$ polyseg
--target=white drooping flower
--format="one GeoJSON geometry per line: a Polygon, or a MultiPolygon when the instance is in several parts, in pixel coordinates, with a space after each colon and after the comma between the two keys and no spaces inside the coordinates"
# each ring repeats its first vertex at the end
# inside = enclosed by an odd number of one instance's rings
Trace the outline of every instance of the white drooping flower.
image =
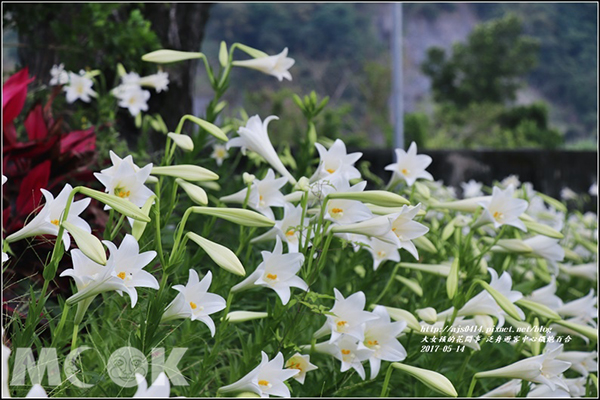
{"type": "Polygon", "coordinates": [[[285,367],[289,369],[294,369],[298,370],[297,374],[292,377],[301,384],[304,384],[306,373],[310,371],[318,369],[318,367],[310,363],[310,355],[301,355],[300,353],[296,353],[285,363],[285,367]]]}
{"type": "Polygon", "coordinates": [[[578,197],[577,193],[576,193],[571,189],[568,187],[564,187],[561,191],[560,193],[561,199],[565,201],[576,200],[578,197]]]}
{"type": "MultiPolygon", "coordinates": [[[[275,219],[274,214],[271,207],[284,207],[286,203],[283,194],[279,191],[286,183],[287,179],[285,177],[275,178],[275,174],[273,170],[269,169],[264,179],[254,179],[250,188],[250,193],[248,197],[248,206],[273,220],[275,219]]],[[[245,188],[240,191],[231,195],[222,197],[220,200],[224,202],[230,202],[243,203],[248,195],[248,188],[245,188]]]]}
{"type": "Polygon", "coordinates": [[[553,310],[557,310],[559,308],[563,305],[563,301],[555,294],[557,289],[556,284],[556,278],[552,275],[551,281],[548,285],[535,290],[527,297],[527,299],[546,306],[553,310]]]}
{"type": "Polygon", "coordinates": [[[280,53],[273,56],[262,57],[240,61],[234,61],[232,65],[258,70],[266,74],[274,76],[281,82],[284,78],[290,81],[292,80],[292,76],[288,70],[294,65],[295,61],[294,59],[287,57],[288,51],[287,47],[280,53]]]}
{"type": "MultiPolygon", "coordinates": [[[[94,173],[94,175],[105,187],[106,192],[130,201],[138,207],[142,207],[150,196],[155,194],[144,185],[152,170],[152,164],[148,164],[141,168],[134,164],[131,156],[128,156],[123,159],[119,158],[116,154],[111,151],[110,155],[113,165],[99,173],[94,173]]],[[[107,205],[104,209],[108,209],[107,205]]]]}
{"type": "MultiPolygon", "coordinates": [[[[464,316],[487,315],[498,318],[498,327],[502,327],[505,321],[506,314],[489,293],[485,289],[472,298],[458,311],[457,316],[464,316]]],[[[506,270],[499,278],[496,271],[492,268],[488,268],[491,278],[489,285],[512,303],[514,303],[523,297],[522,293],[512,289],[512,278],[506,270]]],[[[454,309],[452,306],[451,308],[438,314],[438,320],[451,316],[454,309]]],[[[521,309],[515,305],[515,307],[522,320],[525,316],[521,309]]]]}
{"type": "Polygon", "coordinates": [[[277,235],[274,251],[270,252],[265,251],[261,252],[263,261],[252,274],[248,276],[245,280],[231,288],[232,293],[244,290],[256,285],[270,288],[274,290],[280,298],[283,305],[287,304],[291,295],[290,288],[295,287],[305,291],[308,291],[308,285],[297,274],[304,262],[304,255],[301,253],[292,253],[282,254],[282,240],[277,235]]]}
{"type": "Polygon", "coordinates": [[[290,183],[295,184],[296,181],[283,164],[279,158],[268,136],[267,128],[270,121],[280,119],[273,115],[266,118],[263,123],[258,115],[248,118],[246,126],[239,128],[237,132],[240,136],[229,140],[226,145],[227,150],[233,147],[240,147],[243,154],[248,150],[254,151],[262,157],[278,172],[283,176],[287,178],[290,183]]]}
{"type": "Polygon", "coordinates": [[[581,277],[592,281],[596,281],[598,277],[598,267],[597,263],[589,263],[585,264],[578,265],[562,264],[559,268],[568,275],[576,277],[581,277]]]}
{"type": "Polygon", "coordinates": [[[126,85],[118,88],[113,92],[119,100],[118,105],[123,108],[127,108],[131,115],[135,117],[142,111],[148,111],[148,101],[150,97],[150,92],[141,88],[139,85],[126,85]]]}
{"type": "Polygon", "coordinates": [[[370,379],[375,379],[379,372],[382,360],[385,361],[395,362],[404,360],[407,356],[407,352],[397,338],[407,326],[406,321],[391,322],[390,317],[385,307],[381,306],[376,306],[373,311],[374,315],[378,316],[378,319],[371,320],[366,322],[365,326],[364,341],[357,346],[367,348],[374,351],[369,357],[371,369],[371,374],[370,379]]]}
{"type": "MultiPolygon", "coordinates": [[[[325,218],[332,221],[337,224],[349,224],[366,220],[373,217],[373,213],[361,202],[356,200],[338,199],[331,199],[327,201],[326,208],[325,218]]],[[[346,179],[338,181],[335,192],[350,192],[354,193],[363,191],[367,183],[366,181],[362,181],[351,187],[349,185],[346,179]]]]}
{"type": "Polygon", "coordinates": [[[320,179],[326,178],[335,173],[339,173],[345,180],[357,179],[361,177],[360,172],[354,167],[354,163],[358,161],[362,155],[362,152],[357,152],[348,154],[346,148],[345,144],[341,139],[336,139],[332,146],[327,150],[324,146],[319,143],[315,143],[315,147],[317,148],[320,158],[319,166],[310,180],[312,182],[316,181],[320,179]]]}
{"type": "Polygon", "coordinates": [[[570,367],[571,363],[555,359],[562,352],[563,344],[540,355],[521,360],[507,366],[493,370],[477,373],[474,377],[481,378],[497,377],[502,378],[515,378],[546,385],[552,390],[556,390],[556,388],[561,388],[568,391],[568,388],[561,375],[565,371],[570,367]]]}
{"type": "Polygon", "coordinates": [[[216,160],[217,166],[221,166],[224,160],[229,157],[228,150],[227,152],[227,147],[224,145],[219,144],[215,144],[213,147],[213,152],[212,152],[210,157],[216,160]]]}
{"type": "Polygon", "coordinates": [[[366,376],[362,362],[366,361],[374,354],[374,350],[372,350],[363,346],[359,347],[359,340],[349,335],[343,335],[336,343],[328,342],[319,343],[314,346],[316,351],[327,354],[329,354],[341,361],[341,373],[353,368],[358,374],[364,380],[366,376]]]}
{"type": "Polygon", "coordinates": [[[571,363],[570,369],[574,370],[586,378],[590,372],[598,372],[598,360],[597,362],[598,355],[597,351],[588,352],[578,351],[569,351],[560,353],[557,357],[558,360],[566,361],[571,363]]]}
{"type": "Polygon", "coordinates": [[[334,287],[335,300],[334,307],[329,311],[335,315],[327,315],[325,324],[313,335],[317,338],[331,333],[329,344],[334,343],[342,337],[351,337],[358,341],[364,341],[365,322],[379,318],[379,316],[364,310],[366,299],[365,294],[361,291],[357,292],[346,298],[334,287]]]}
{"type": "Polygon", "coordinates": [[[261,355],[261,363],[254,369],[235,383],[220,388],[218,391],[222,393],[243,392],[247,391],[252,392],[262,397],[268,397],[271,395],[282,397],[290,397],[290,391],[284,382],[298,373],[296,369],[284,369],[284,358],[282,353],[278,353],[274,359],[270,361],[266,353],[262,350],[261,355]]]}
{"type": "Polygon", "coordinates": [[[170,383],[168,378],[164,372],[161,372],[149,388],[145,379],[141,374],[137,373],[135,375],[138,386],[137,390],[133,397],[134,398],[168,398],[170,394],[170,383]]]}
{"type": "Polygon", "coordinates": [[[76,74],[72,72],[68,72],[68,84],[63,87],[63,89],[66,93],[66,99],[69,104],[73,103],[79,99],[85,102],[90,102],[92,97],[97,97],[97,93],[92,89],[93,83],[92,79],[86,76],[85,77],[85,73],[76,74]]]}
{"type": "Polygon", "coordinates": [[[369,245],[364,248],[372,255],[373,261],[373,269],[376,271],[382,263],[387,260],[399,262],[400,260],[400,255],[398,251],[398,246],[392,243],[387,242],[380,240],[376,238],[369,238],[365,237],[364,241],[369,245]]]}
{"type": "Polygon", "coordinates": [[[187,285],[176,285],[172,287],[180,293],[166,308],[162,318],[163,322],[173,319],[184,318],[190,318],[192,321],[199,320],[208,326],[213,337],[215,333],[215,325],[209,315],[222,310],[226,307],[226,302],[220,295],[207,292],[212,282],[212,274],[209,270],[200,282],[197,272],[191,268],[189,271],[189,277],[187,285]]]}
{"type": "Polygon", "coordinates": [[[162,71],[160,71],[154,74],[139,78],[139,85],[145,87],[149,87],[154,88],[157,93],[168,90],[169,78],[169,73],[162,71]]]}
{"type": "Polygon", "coordinates": [[[588,191],[588,193],[592,196],[596,197],[598,196],[598,192],[597,183],[593,183],[590,187],[588,191]]]}
{"type": "Polygon", "coordinates": [[[417,155],[417,146],[415,142],[412,142],[407,152],[402,149],[396,149],[396,162],[385,167],[385,170],[393,171],[392,180],[397,179],[405,180],[408,186],[412,186],[418,178],[434,181],[431,174],[424,170],[432,163],[432,158],[427,155],[417,155]]]}
{"type": "Polygon", "coordinates": [[[511,225],[523,231],[528,231],[523,222],[518,217],[524,213],[528,206],[528,202],[522,199],[514,198],[515,187],[510,185],[504,191],[495,185],[491,198],[480,201],[479,205],[483,207],[482,214],[474,226],[480,226],[489,223],[493,223],[496,229],[503,225],[511,225]]]}
{"type": "Polygon", "coordinates": [[[460,185],[463,191],[463,198],[469,198],[483,196],[483,193],[481,189],[483,185],[483,184],[472,179],[467,182],[462,182],[460,185]]]}
{"type": "Polygon", "coordinates": [[[406,249],[410,253],[417,259],[419,258],[417,249],[411,240],[415,239],[424,235],[429,231],[429,228],[420,223],[413,220],[421,208],[420,202],[418,205],[413,207],[404,205],[399,214],[392,222],[391,230],[398,241],[398,247],[406,249]]]}
{"type": "Polygon", "coordinates": [[[51,78],[49,84],[52,86],[63,85],[69,82],[69,75],[64,69],[64,64],[62,63],[58,65],[53,65],[50,72],[51,78]]]}
{"type": "Polygon", "coordinates": [[[156,257],[157,253],[154,251],[139,252],[139,245],[136,239],[130,234],[126,234],[118,249],[111,241],[102,241],[108,248],[110,253],[107,265],[113,266],[113,275],[122,280],[126,290],[117,289],[117,292],[122,295],[123,290],[127,292],[131,300],[131,306],[134,307],[137,302],[138,295],[135,287],[146,287],[159,290],[159,283],[153,275],[143,269],[156,257]]]}
{"type": "Polygon", "coordinates": [[[594,325],[595,326],[594,318],[597,318],[598,311],[597,308],[597,299],[592,288],[586,296],[569,302],[564,304],[555,311],[560,315],[564,317],[581,317],[585,321],[594,325]]]}
{"type": "Polygon", "coordinates": [[[524,239],[524,243],[532,249],[532,253],[537,256],[541,257],[549,261],[553,262],[562,261],[565,255],[564,250],[560,245],[558,239],[554,239],[546,236],[538,235],[525,240],[524,239]]]}
{"type": "Polygon", "coordinates": [[[516,397],[521,390],[522,380],[518,379],[514,379],[492,390],[481,396],[481,397],[486,398],[490,397],[511,398],[516,397]]]}
{"type": "MultiPolygon", "coordinates": [[[[70,195],[73,188],[67,183],[56,198],[49,192],[44,189],[40,189],[46,201],[45,205],[37,215],[26,225],[18,231],[8,236],[5,240],[9,243],[29,237],[41,235],[50,235],[55,236],[58,234],[60,223],[70,195]]],[[[78,216],[90,205],[91,198],[86,198],[81,200],[72,202],[66,221],[72,224],[88,233],[91,233],[91,229],[87,222],[78,216]]],[[[62,238],[66,251],[70,246],[70,235],[65,231],[62,238]]]]}

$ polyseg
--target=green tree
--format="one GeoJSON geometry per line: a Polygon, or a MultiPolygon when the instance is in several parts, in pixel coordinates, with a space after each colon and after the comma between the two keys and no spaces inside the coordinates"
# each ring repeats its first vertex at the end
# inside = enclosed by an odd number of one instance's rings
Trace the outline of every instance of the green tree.
{"type": "Polygon", "coordinates": [[[470,35],[466,43],[456,43],[453,47],[452,55],[447,56],[444,49],[435,47],[429,49],[426,60],[422,65],[423,72],[432,79],[432,86],[435,100],[439,102],[449,102],[462,109],[474,102],[504,103],[515,99],[516,92],[520,85],[521,78],[535,66],[539,45],[537,40],[523,35],[521,20],[514,15],[510,14],[501,19],[478,25],[470,35]]]}

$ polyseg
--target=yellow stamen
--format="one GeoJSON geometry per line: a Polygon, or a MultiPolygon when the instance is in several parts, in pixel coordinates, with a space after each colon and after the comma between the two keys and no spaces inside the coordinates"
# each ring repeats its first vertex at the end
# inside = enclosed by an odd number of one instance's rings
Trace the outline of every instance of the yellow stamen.
{"type": "Polygon", "coordinates": [[[289,237],[289,236],[293,236],[295,233],[295,231],[291,229],[289,230],[284,234],[289,237]]]}
{"type": "Polygon", "coordinates": [[[503,213],[501,213],[497,211],[495,211],[493,215],[494,219],[499,220],[503,219],[504,217],[503,213]]]}
{"type": "Polygon", "coordinates": [[[342,349],[341,351],[343,355],[348,355],[352,352],[351,351],[346,349],[342,349]]]}
{"type": "Polygon", "coordinates": [[[126,276],[126,273],[125,272],[121,272],[118,274],[116,275],[123,280],[125,280],[126,276]]]}
{"type": "Polygon", "coordinates": [[[337,324],[338,327],[343,327],[347,325],[349,323],[346,321],[338,321],[337,324]]]}
{"type": "Polygon", "coordinates": [[[275,274],[268,273],[266,277],[269,279],[273,280],[277,279],[277,275],[275,274]]]}
{"type": "Polygon", "coordinates": [[[326,169],[327,172],[331,174],[335,172],[335,169],[326,169]]]}
{"type": "Polygon", "coordinates": [[[57,226],[59,226],[60,222],[58,219],[55,219],[51,221],[51,223],[57,226]]]}
{"type": "Polygon", "coordinates": [[[124,188],[118,187],[114,189],[114,194],[119,197],[122,198],[129,198],[130,196],[130,191],[125,190],[124,188]]]}
{"type": "Polygon", "coordinates": [[[260,380],[258,383],[259,385],[264,386],[268,386],[269,384],[269,382],[265,380],[260,380]]]}
{"type": "Polygon", "coordinates": [[[383,258],[386,257],[387,253],[384,251],[379,251],[377,254],[377,255],[379,258],[383,258]]]}
{"type": "Polygon", "coordinates": [[[192,309],[196,309],[197,307],[197,306],[194,302],[190,302],[190,305],[192,309]]]}
{"type": "Polygon", "coordinates": [[[376,340],[373,341],[369,340],[367,341],[368,345],[372,346],[379,345],[378,341],[376,340]]]}
{"type": "Polygon", "coordinates": [[[343,209],[339,208],[333,208],[332,211],[332,213],[337,214],[342,213],[343,211],[343,209]]]}
{"type": "Polygon", "coordinates": [[[406,175],[406,174],[410,173],[408,172],[410,171],[405,168],[404,167],[401,171],[402,173],[406,175]]]}

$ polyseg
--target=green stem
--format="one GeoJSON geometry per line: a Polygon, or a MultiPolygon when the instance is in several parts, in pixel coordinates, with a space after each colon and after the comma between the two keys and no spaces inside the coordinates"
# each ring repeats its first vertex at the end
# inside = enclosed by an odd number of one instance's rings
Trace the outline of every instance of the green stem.
{"type": "Polygon", "coordinates": [[[374,302],[373,304],[378,304],[385,294],[390,288],[394,280],[397,271],[400,266],[400,264],[396,264],[384,289],[377,298],[374,302]]]}
{"type": "Polygon", "coordinates": [[[476,384],[476,378],[474,375],[470,384],[469,390],[467,396],[469,398],[471,398],[473,394],[474,389],[476,384]]]}
{"type": "Polygon", "coordinates": [[[386,397],[387,395],[389,383],[391,378],[392,371],[392,364],[390,364],[387,369],[381,393],[379,397],[386,397]]]}
{"type": "Polygon", "coordinates": [[[79,324],[74,324],[73,332],[72,335],[71,348],[71,352],[73,352],[76,348],[77,337],[79,329],[79,324]]]}

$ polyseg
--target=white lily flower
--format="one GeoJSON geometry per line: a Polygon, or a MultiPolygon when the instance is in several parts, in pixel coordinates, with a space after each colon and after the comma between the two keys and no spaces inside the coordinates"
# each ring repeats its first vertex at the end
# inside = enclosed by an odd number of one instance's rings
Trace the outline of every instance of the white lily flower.
{"type": "Polygon", "coordinates": [[[463,198],[469,198],[483,196],[483,193],[481,189],[483,185],[483,184],[472,179],[470,181],[466,182],[462,182],[460,185],[463,191],[463,198]]]}
{"type": "MultiPolygon", "coordinates": [[[[343,225],[334,225],[330,228],[333,233],[339,236],[339,234],[356,234],[376,238],[383,241],[397,245],[398,245],[398,238],[392,231],[392,221],[400,214],[398,213],[375,217],[361,222],[343,225]]],[[[342,238],[348,240],[348,235],[342,235],[342,238]]]]}
{"type": "Polygon", "coordinates": [[[401,211],[394,220],[392,218],[392,227],[391,229],[399,243],[399,248],[404,248],[417,259],[419,258],[417,249],[411,240],[415,239],[424,235],[429,231],[429,228],[420,223],[413,220],[421,208],[420,202],[418,205],[413,207],[403,206],[401,211]]]}
{"type": "MultiPolygon", "coordinates": [[[[486,290],[483,290],[472,298],[458,311],[457,316],[464,316],[487,315],[498,318],[498,327],[502,327],[505,321],[505,312],[497,303],[494,299],[486,290]]],[[[503,296],[514,305],[514,303],[523,297],[522,293],[512,289],[512,279],[509,273],[505,271],[499,278],[495,269],[488,268],[491,278],[489,285],[503,296]]],[[[438,313],[438,321],[452,315],[454,308],[453,307],[443,312],[438,313]]],[[[523,311],[515,305],[515,307],[521,319],[525,318],[523,311]]]]}
{"type": "Polygon", "coordinates": [[[394,244],[383,241],[376,238],[370,238],[364,237],[364,239],[359,240],[365,242],[369,245],[364,247],[372,255],[373,261],[373,269],[376,271],[382,263],[387,260],[399,262],[400,260],[400,255],[398,251],[398,246],[394,244]]]}
{"type": "Polygon", "coordinates": [[[506,378],[514,378],[521,379],[536,383],[548,385],[554,391],[557,387],[568,391],[568,387],[560,375],[570,367],[571,363],[555,359],[562,352],[563,344],[551,350],[547,351],[540,355],[521,360],[507,366],[493,370],[477,373],[474,377],[481,378],[495,377],[506,378]]]}
{"type": "Polygon", "coordinates": [[[361,291],[355,293],[346,298],[334,287],[335,300],[334,307],[329,311],[335,315],[327,315],[325,324],[314,334],[315,339],[330,333],[332,334],[328,343],[334,343],[343,336],[349,336],[360,342],[365,340],[364,334],[365,322],[379,318],[379,316],[370,312],[364,310],[366,299],[365,294],[361,291]]]}
{"type": "Polygon", "coordinates": [[[271,395],[283,397],[291,397],[290,391],[284,382],[298,373],[296,369],[283,369],[284,359],[282,353],[278,353],[274,359],[270,361],[266,353],[262,350],[261,355],[261,363],[254,369],[235,383],[220,388],[218,391],[222,393],[241,392],[248,391],[257,394],[262,397],[268,397],[271,395]]]}
{"type": "Polygon", "coordinates": [[[213,152],[212,152],[210,157],[216,160],[217,166],[221,166],[224,160],[225,159],[229,157],[228,150],[227,152],[227,147],[224,145],[219,144],[215,144],[213,147],[213,152]]]}
{"type": "Polygon", "coordinates": [[[294,65],[295,61],[294,59],[287,57],[288,51],[287,47],[280,53],[273,56],[262,57],[240,61],[234,61],[233,65],[257,70],[266,74],[274,76],[281,82],[284,78],[291,81],[292,77],[288,70],[294,65]]]}
{"type": "Polygon", "coordinates": [[[374,308],[373,313],[378,316],[378,319],[367,321],[365,325],[364,341],[357,347],[363,347],[374,351],[369,358],[371,369],[371,374],[370,379],[375,379],[379,372],[382,360],[385,361],[395,362],[404,360],[408,354],[405,349],[397,339],[406,327],[408,323],[405,321],[391,322],[390,317],[385,307],[379,305],[374,308]]]}
{"type": "Polygon", "coordinates": [[[168,378],[164,372],[161,372],[156,379],[149,388],[145,379],[141,374],[137,373],[135,375],[138,386],[138,389],[132,398],[168,398],[170,394],[170,383],[168,378]]]}
{"type": "Polygon", "coordinates": [[[325,178],[337,172],[343,177],[348,180],[361,178],[360,172],[353,166],[362,156],[361,152],[347,154],[345,143],[340,139],[336,139],[332,146],[327,150],[324,146],[319,143],[315,143],[315,147],[317,148],[320,158],[320,164],[310,180],[312,182],[325,178]]]}
{"type": "Polygon", "coordinates": [[[362,362],[366,361],[374,354],[374,350],[372,350],[363,346],[359,347],[359,341],[353,337],[348,335],[342,335],[340,340],[334,343],[328,342],[319,343],[314,346],[316,351],[331,355],[341,361],[341,373],[353,368],[364,381],[366,377],[365,371],[362,362]]]}
{"type": "MultiPolygon", "coordinates": [[[[284,207],[284,215],[282,220],[276,222],[274,227],[264,234],[251,240],[251,243],[263,240],[272,239],[274,240],[277,235],[288,244],[288,253],[298,253],[299,249],[299,243],[300,237],[305,237],[307,229],[306,223],[302,224],[302,213],[303,211],[301,205],[294,206],[290,203],[286,203],[284,207]],[[303,224],[303,228],[302,232],[298,229],[303,224]]],[[[311,232],[311,238],[313,233],[311,232]]]]}
{"type": "Polygon", "coordinates": [[[538,235],[525,240],[524,239],[524,243],[529,246],[534,254],[547,260],[552,262],[561,261],[564,259],[564,249],[560,245],[558,239],[554,239],[546,236],[538,235]]]}
{"type": "Polygon", "coordinates": [[[598,277],[598,267],[597,263],[588,263],[586,264],[576,265],[564,264],[560,266],[560,269],[567,274],[571,276],[584,278],[592,281],[596,281],[598,277]]]}
{"type": "Polygon", "coordinates": [[[526,397],[529,398],[570,398],[571,396],[568,390],[562,389],[557,387],[553,390],[547,385],[544,384],[535,385],[528,393],[526,397]]]}
{"type": "MultiPolygon", "coordinates": [[[[8,236],[5,240],[9,243],[29,237],[41,235],[48,235],[57,236],[62,216],[67,204],[67,201],[73,188],[67,183],[55,199],[51,193],[44,189],[40,189],[46,201],[45,205],[37,215],[26,225],[18,231],[8,236]]],[[[81,200],[72,202],[66,221],[83,230],[88,233],[91,233],[91,229],[87,222],[78,216],[90,205],[91,198],[86,198],[81,200]]],[[[69,249],[71,240],[68,233],[64,232],[62,239],[66,250],[69,249]]]]}
{"type": "Polygon", "coordinates": [[[562,231],[564,224],[564,213],[557,210],[550,206],[546,207],[544,200],[538,196],[530,197],[529,207],[525,212],[532,217],[538,222],[551,227],[557,231],[562,231]]]}
{"type": "Polygon", "coordinates": [[[481,397],[486,398],[490,397],[513,398],[517,396],[521,389],[522,381],[519,379],[514,379],[496,388],[481,396],[481,397]]]}
{"type": "Polygon", "coordinates": [[[587,379],[584,377],[579,377],[581,378],[564,379],[568,387],[569,394],[573,397],[584,397],[586,392],[586,383],[587,379]]]}
{"type": "Polygon", "coordinates": [[[567,201],[574,200],[578,198],[578,195],[571,189],[567,187],[562,188],[560,194],[562,200],[567,201]]]}
{"type": "Polygon", "coordinates": [[[140,86],[151,87],[155,89],[157,93],[168,90],[169,78],[169,73],[162,71],[160,71],[155,74],[150,75],[140,78],[138,82],[140,86]]]}
{"type": "Polygon", "coordinates": [[[289,369],[294,369],[298,370],[297,374],[292,377],[301,384],[304,384],[306,373],[310,371],[318,369],[318,367],[310,363],[310,355],[301,355],[300,353],[296,353],[285,363],[285,367],[289,369]]]}
{"type": "MultiPolygon", "coordinates": [[[[474,350],[479,351],[481,347],[475,338],[483,332],[485,326],[490,323],[484,319],[466,319],[463,317],[457,317],[452,326],[448,331],[450,336],[454,338],[456,343],[460,343],[474,350]]],[[[437,322],[430,324],[425,321],[421,321],[418,326],[417,332],[443,332],[445,321],[439,318],[447,318],[440,313],[439,313],[437,322]]]]}
{"type": "Polygon", "coordinates": [[[81,73],[78,75],[72,72],[68,72],[68,85],[63,86],[63,89],[66,93],[66,99],[69,104],[73,103],[79,99],[85,102],[90,102],[91,100],[90,96],[93,97],[97,97],[97,93],[92,89],[93,83],[92,79],[86,76],[85,77],[85,73],[81,73]]]}
{"type": "Polygon", "coordinates": [[[480,226],[489,223],[493,223],[496,229],[503,225],[511,225],[523,231],[527,231],[527,229],[519,217],[528,208],[528,202],[522,199],[517,199],[513,197],[515,189],[511,184],[504,191],[496,186],[493,189],[493,193],[490,199],[486,199],[479,202],[479,205],[483,207],[482,214],[474,226],[480,226]]]}
{"type": "Polygon", "coordinates": [[[108,261],[106,266],[96,263],[83,254],[79,249],[72,249],[71,254],[73,268],[63,271],[60,275],[60,277],[68,276],[74,279],[78,292],[70,298],[75,302],[86,300],[88,305],[83,308],[86,309],[96,295],[104,292],[116,290],[123,291],[127,291],[124,280],[116,276],[114,272],[115,264],[108,261]]]}
{"type": "Polygon", "coordinates": [[[553,310],[557,310],[563,305],[563,301],[559,297],[555,295],[557,289],[556,284],[556,279],[553,275],[549,284],[534,291],[528,296],[525,298],[527,299],[546,306],[553,310]]]}
{"type": "Polygon", "coordinates": [[[590,187],[588,191],[588,193],[592,196],[597,197],[598,195],[598,190],[597,183],[593,183],[590,187]]]}
{"type": "MultiPolygon", "coordinates": [[[[106,193],[112,194],[130,201],[138,207],[142,207],[148,198],[155,194],[144,185],[152,170],[152,164],[148,164],[142,168],[137,167],[133,162],[131,155],[121,160],[117,155],[111,151],[110,155],[113,166],[103,170],[99,173],[94,173],[94,175],[105,187],[106,193]]],[[[104,209],[110,209],[106,205],[104,209]]]]}
{"type": "Polygon", "coordinates": [[[239,128],[237,132],[240,136],[229,140],[226,145],[227,150],[233,147],[240,147],[244,155],[247,149],[255,152],[265,159],[276,171],[287,178],[290,183],[295,184],[296,180],[294,178],[285,167],[279,158],[268,136],[267,128],[270,121],[279,119],[279,117],[273,115],[266,118],[263,123],[258,115],[248,118],[246,126],[239,128]]]}
{"type": "Polygon", "coordinates": [[[594,294],[594,290],[592,288],[589,293],[584,297],[572,301],[564,304],[562,306],[555,310],[558,314],[564,317],[582,317],[584,321],[591,323],[595,326],[593,319],[597,317],[598,312],[597,307],[597,298],[594,294]]]}
{"type": "Polygon", "coordinates": [[[590,372],[598,372],[598,363],[597,359],[598,355],[597,351],[588,352],[578,351],[561,352],[556,358],[559,360],[566,361],[571,363],[570,369],[576,371],[582,375],[582,376],[587,377],[590,372]]]}
{"type": "MultiPolygon", "coordinates": [[[[250,194],[248,198],[248,206],[273,220],[275,219],[274,214],[270,207],[284,207],[286,203],[283,194],[279,191],[286,183],[287,179],[285,177],[275,178],[275,172],[270,168],[263,180],[254,179],[250,188],[250,194]]],[[[228,202],[243,203],[247,195],[248,187],[238,192],[221,198],[220,200],[227,203],[228,202]]]]}
{"type": "MultiPolygon", "coordinates": [[[[336,199],[327,200],[325,218],[332,221],[337,224],[349,224],[366,220],[373,217],[373,214],[369,208],[361,202],[356,200],[336,199]]],[[[362,192],[366,186],[367,181],[362,181],[351,187],[349,185],[346,179],[339,182],[336,188],[336,192],[362,192]]]]}
{"type": "Polygon", "coordinates": [[[199,320],[208,326],[212,337],[215,333],[215,325],[209,315],[222,310],[226,307],[226,302],[220,295],[207,292],[212,282],[212,274],[209,270],[200,282],[197,271],[190,269],[188,282],[186,286],[178,285],[172,287],[180,293],[176,297],[166,308],[162,318],[163,322],[169,320],[183,318],[183,319],[190,318],[192,321],[199,320]]]}
{"type": "Polygon", "coordinates": [[[49,83],[52,86],[63,85],[69,82],[69,77],[68,73],[64,69],[64,64],[62,63],[58,65],[53,65],[50,71],[51,79],[49,83]]]}
{"type": "Polygon", "coordinates": [[[521,182],[518,175],[511,174],[503,179],[500,183],[500,185],[504,188],[506,188],[511,185],[518,189],[521,184],[521,182]]]}
{"type": "Polygon", "coordinates": [[[405,180],[408,186],[412,186],[416,180],[420,178],[433,181],[433,176],[425,170],[432,163],[432,158],[427,155],[417,155],[417,146],[415,142],[412,142],[407,152],[402,149],[396,149],[396,162],[385,167],[385,170],[393,171],[392,181],[399,178],[405,180]]]}
{"type": "Polygon", "coordinates": [[[247,289],[255,285],[267,287],[273,289],[281,299],[283,305],[287,304],[291,295],[290,288],[295,287],[305,291],[308,291],[308,285],[297,274],[304,262],[304,255],[300,253],[292,253],[282,254],[282,240],[277,236],[274,251],[270,252],[265,251],[261,252],[263,261],[252,274],[248,276],[245,280],[231,288],[231,292],[235,292],[247,289]]]}
{"type": "Polygon", "coordinates": [[[113,93],[119,100],[118,105],[123,108],[127,108],[131,115],[135,117],[142,111],[148,111],[148,101],[150,97],[150,92],[141,88],[139,85],[126,85],[116,89],[113,93]]]}
{"type": "MultiPolygon", "coordinates": [[[[126,234],[118,249],[111,241],[102,241],[109,249],[110,254],[107,263],[113,266],[112,274],[123,281],[126,291],[131,299],[131,306],[134,307],[137,302],[138,297],[136,287],[146,287],[159,290],[159,283],[153,275],[142,269],[146,266],[158,255],[155,251],[139,252],[139,245],[136,239],[130,234],[126,234]]],[[[116,290],[121,295],[124,290],[116,290]]]]}

